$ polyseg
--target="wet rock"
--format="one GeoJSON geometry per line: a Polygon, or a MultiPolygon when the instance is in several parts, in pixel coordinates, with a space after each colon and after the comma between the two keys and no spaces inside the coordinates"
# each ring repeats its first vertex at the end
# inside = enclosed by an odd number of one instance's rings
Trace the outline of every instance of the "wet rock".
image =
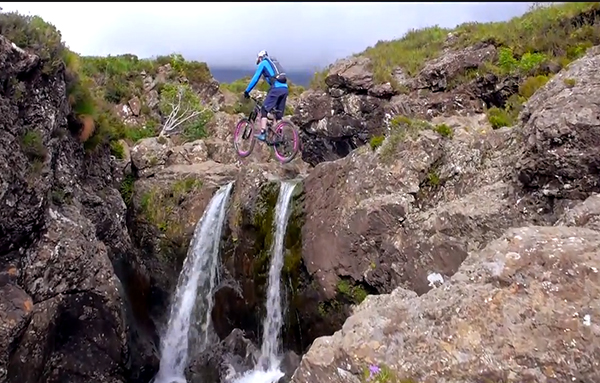
{"type": "Polygon", "coordinates": [[[245,372],[251,370],[255,366],[261,351],[249,340],[245,338],[242,330],[238,329],[234,329],[223,341],[213,346],[192,360],[186,371],[186,377],[190,383],[198,383],[209,382],[222,383],[235,381],[233,379],[240,376],[245,372]]]}
{"type": "Polygon", "coordinates": [[[350,94],[334,97],[319,91],[309,91],[302,94],[292,120],[301,129],[302,149],[302,159],[313,166],[324,161],[330,161],[344,157],[353,150],[367,142],[369,138],[383,132],[384,111],[382,107],[383,101],[379,98],[366,95],[350,94]]]}

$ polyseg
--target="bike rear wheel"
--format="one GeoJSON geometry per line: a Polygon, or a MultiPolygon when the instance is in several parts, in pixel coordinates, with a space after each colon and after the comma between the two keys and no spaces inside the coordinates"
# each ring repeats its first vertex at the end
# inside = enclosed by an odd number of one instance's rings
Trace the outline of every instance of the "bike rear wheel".
{"type": "Polygon", "coordinates": [[[234,146],[237,153],[240,157],[244,158],[250,155],[254,148],[255,143],[255,139],[253,133],[253,129],[254,125],[251,121],[246,118],[242,118],[237,124],[234,133],[234,146]]]}
{"type": "Polygon", "coordinates": [[[286,121],[281,121],[275,128],[274,142],[276,142],[273,146],[276,158],[283,164],[288,163],[293,160],[299,151],[300,141],[298,132],[292,124],[286,121]]]}

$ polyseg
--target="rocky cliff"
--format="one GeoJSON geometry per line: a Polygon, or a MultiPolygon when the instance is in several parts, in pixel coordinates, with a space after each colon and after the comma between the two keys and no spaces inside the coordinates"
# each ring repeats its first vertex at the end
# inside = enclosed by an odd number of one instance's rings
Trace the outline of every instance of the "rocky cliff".
{"type": "Polygon", "coordinates": [[[390,293],[366,298],[334,336],[316,339],[291,381],[359,382],[364,373],[377,376],[378,381],[451,382],[597,381],[600,377],[596,359],[598,353],[596,317],[600,309],[595,296],[600,286],[596,271],[600,257],[598,218],[600,111],[595,100],[599,84],[600,49],[596,47],[555,76],[525,104],[517,127],[446,140],[432,133],[421,134],[415,141],[399,143],[393,166],[366,166],[381,154],[384,146],[373,153],[358,154],[315,167],[304,183],[308,191],[312,182],[320,187],[306,197],[307,210],[314,212],[302,227],[307,264],[323,287],[333,297],[336,280],[346,277],[390,293]]]}
{"type": "Polygon", "coordinates": [[[519,34],[502,34],[486,24],[462,26],[452,32],[435,28],[407,36],[404,41],[379,44],[361,55],[334,63],[318,87],[302,94],[293,117],[303,135],[303,156],[284,166],[270,160],[270,152],[259,145],[248,159],[237,158],[230,143],[232,128],[240,116],[215,107],[201,137],[152,137],[138,134],[146,116],[165,117],[140,111],[156,89],[172,81],[192,84],[197,97],[219,104],[212,79],[195,84],[180,73],[202,67],[166,63],[132,74],[130,84],[142,85],[139,95],[115,86],[114,78],[88,72],[89,89],[73,71],[65,52],[21,48],[2,37],[0,46],[2,127],[0,134],[2,164],[0,199],[4,207],[0,215],[0,383],[52,381],[148,382],[158,368],[158,338],[166,319],[170,298],[196,223],[218,186],[235,181],[222,241],[220,278],[213,315],[214,330],[223,341],[210,354],[194,355],[189,371],[189,381],[217,380],[232,352],[242,366],[251,366],[254,346],[260,338],[275,203],[281,179],[299,179],[286,236],[283,281],[287,306],[283,336],[288,379],[299,361],[293,353],[305,355],[292,381],[362,382],[370,374],[381,382],[448,382],[597,380],[595,333],[598,249],[600,169],[598,105],[600,51],[596,31],[596,5],[563,5],[551,24],[537,10],[503,29],[530,24],[558,32],[534,39],[540,50],[527,53],[519,34]],[[86,88],[96,97],[122,95],[89,116],[82,106],[86,88]],[[397,55],[399,49],[412,49],[413,56],[397,55]],[[114,108],[127,112],[114,120],[114,108]],[[115,156],[115,142],[122,144],[122,152],[115,156]],[[98,124],[88,132],[90,119],[98,124]]]}
{"type": "Polygon", "coordinates": [[[137,286],[143,283],[143,269],[137,263],[138,253],[132,244],[125,221],[126,208],[117,188],[123,175],[111,160],[107,145],[87,154],[76,133],[79,126],[73,123],[72,109],[67,100],[67,84],[64,64],[48,70],[47,61],[37,55],[26,52],[0,35],[0,62],[2,125],[0,132],[0,153],[2,166],[0,195],[3,207],[0,220],[0,323],[0,382],[56,382],[66,380],[81,382],[98,381],[102,382],[147,381],[151,376],[145,371],[152,353],[149,341],[136,317],[137,286]]]}

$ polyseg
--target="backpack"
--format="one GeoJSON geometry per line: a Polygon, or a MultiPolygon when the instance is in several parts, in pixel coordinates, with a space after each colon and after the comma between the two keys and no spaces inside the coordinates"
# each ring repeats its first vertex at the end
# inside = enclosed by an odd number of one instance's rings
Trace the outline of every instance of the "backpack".
{"type": "Polygon", "coordinates": [[[265,58],[271,65],[275,74],[275,76],[271,77],[281,83],[287,83],[287,79],[285,71],[281,65],[276,58],[265,57],[265,58]]]}

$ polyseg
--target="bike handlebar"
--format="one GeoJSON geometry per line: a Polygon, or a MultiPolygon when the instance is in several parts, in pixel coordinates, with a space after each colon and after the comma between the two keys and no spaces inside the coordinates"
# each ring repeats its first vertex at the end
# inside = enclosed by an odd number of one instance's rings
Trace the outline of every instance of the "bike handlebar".
{"type": "Polygon", "coordinates": [[[262,106],[262,102],[258,99],[252,96],[250,96],[250,100],[251,99],[260,106],[261,104],[262,106]]]}

